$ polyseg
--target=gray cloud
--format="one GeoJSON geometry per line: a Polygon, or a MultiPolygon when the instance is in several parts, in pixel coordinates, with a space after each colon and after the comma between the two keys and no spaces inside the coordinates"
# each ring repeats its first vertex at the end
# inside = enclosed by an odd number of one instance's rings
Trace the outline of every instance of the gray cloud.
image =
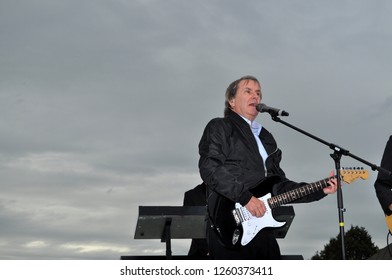
{"type": "MultiPolygon", "coordinates": [[[[276,2],[201,1],[193,2],[175,1],[21,1],[2,2],[0,12],[1,51],[0,56],[0,174],[2,178],[0,200],[0,259],[118,259],[121,255],[164,254],[164,247],[159,240],[133,240],[139,205],[181,205],[183,193],[200,182],[197,167],[198,153],[197,146],[205,125],[212,117],[222,116],[225,87],[233,80],[245,74],[256,75],[262,81],[263,102],[290,111],[290,117],[285,120],[327,141],[340,145],[356,155],[378,165],[386,142],[391,132],[388,128],[391,117],[391,88],[389,83],[391,38],[390,2],[353,1],[320,3],[281,1],[276,2]]],[[[284,153],[283,167],[291,179],[311,182],[326,177],[334,167],[329,148],[274,121],[262,113],[258,118],[274,134],[284,153]]],[[[314,204],[296,205],[296,216],[288,234],[280,243],[283,254],[303,254],[307,259],[338,233],[336,197],[332,196],[314,204]]],[[[386,227],[373,188],[376,173],[370,172],[369,179],[345,186],[343,190],[347,224],[365,226],[379,247],[385,247],[386,227]]],[[[188,241],[174,240],[173,253],[180,254],[187,253],[188,241]]],[[[341,166],[363,166],[358,161],[344,157],[341,166]]]]}

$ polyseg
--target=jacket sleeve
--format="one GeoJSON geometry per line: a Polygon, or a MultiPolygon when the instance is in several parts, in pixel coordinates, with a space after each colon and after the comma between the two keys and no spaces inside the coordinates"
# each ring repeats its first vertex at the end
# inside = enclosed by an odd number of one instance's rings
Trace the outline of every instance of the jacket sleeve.
{"type": "Polygon", "coordinates": [[[242,174],[238,173],[241,168],[235,168],[239,163],[228,159],[228,155],[230,150],[230,133],[231,129],[229,125],[227,125],[223,119],[214,119],[207,124],[199,144],[199,152],[200,156],[199,163],[199,170],[202,180],[208,185],[210,189],[231,200],[246,205],[252,196],[251,192],[245,187],[244,183],[240,179],[242,174]]]}
{"type": "MultiPolygon", "coordinates": [[[[391,215],[392,213],[388,207],[392,202],[392,178],[383,172],[379,172],[376,180],[374,184],[376,195],[383,210],[386,215],[391,215]]],[[[382,158],[381,163],[381,167],[387,169],[388,171],[392,171],[392,136],[390,136],[385,148],[382,158]]]]}

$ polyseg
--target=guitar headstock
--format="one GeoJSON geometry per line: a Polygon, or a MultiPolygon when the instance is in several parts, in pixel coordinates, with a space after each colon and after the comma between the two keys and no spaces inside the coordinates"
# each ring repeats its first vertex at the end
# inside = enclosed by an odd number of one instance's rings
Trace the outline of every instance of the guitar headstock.
{"type": "Polygon", "coordinates": [[[366,180],[367,179],[369,175],[367,170],[365,170],[362,168],[343,168],[345,169],[341,169],[340,172],[341,179],[345,182],[349,184],[353,182],[359,178],[366,180]]]}

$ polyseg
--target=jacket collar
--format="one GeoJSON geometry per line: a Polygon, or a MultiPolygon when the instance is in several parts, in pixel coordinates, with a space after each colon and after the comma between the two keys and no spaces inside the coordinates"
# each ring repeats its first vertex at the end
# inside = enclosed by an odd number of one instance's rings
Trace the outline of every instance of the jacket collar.
{"type": "MultiPolygon", "coordinates": [[[[239,129],[246,140],[249,144],[249,147],[253,150],[254,154],[259,155],[259,153],[258,146],[250,126],[246,120],[234,111],[230,110],[227,115],[228,118],[233,121],[234,125],[239,128],[239,129]]],[[[260,155],[260,159],[261,161],[261,157],[260,155]]]]}
{"type": "Polygon", "coordinates": [[[228,110],[227,115],[228,118],[232,120],[238,125],[242,126],[243,127],[249,127],[249,124],[245,121],[243,117],[242,117],[238,114],[232,110],[228,110]]]}

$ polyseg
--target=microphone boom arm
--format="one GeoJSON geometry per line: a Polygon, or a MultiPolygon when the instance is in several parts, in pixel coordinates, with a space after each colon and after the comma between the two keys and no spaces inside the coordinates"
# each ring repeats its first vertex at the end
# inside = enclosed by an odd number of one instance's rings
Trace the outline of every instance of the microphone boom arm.
{"type": "Polygon", "coordinates": [[[334,151],[336,153],[351,157],[369,166],[370,166],[373,171],[378,170],[376,171],[382,172],[389,176],[392,176],[392,172],[374,164],[367,161],[351,153],[346,149],[343,148],[335,144],[331,143],[328,142],[305,131],[286,122],[280,119],[279,117],[275,116],[271,116],[272,120],[279,122],[303,134],[320,142],[324,144],[334,151]]]}
{"type": "Polygon", "coordinates": [[[339,219],[339,225],[341,241],[341,249],[342,259],[345,260],[346,258],[345,253],[344,230],[344,221],[343,212],[345,212],[343,205],[343,196],[341,188],[340,168],[340,160],[342,155],[349,156],[371,167],[372,171],[377,170],[386,174],[391,177],[392,176],[392,172],[385,169],[381,167],[371,163],[359,157],[352,154],[346,149],[342,148],[337,145],[328,142],[305,131],[286,122],[281,120],[276,114],[271,115],[272,120],[279,122],[303,134],[324,144],[334,151],[334,153],[329,155],[334,159],[335,164],[337,181],[338,185],[337,194],[337,199],[339,219]]]}

